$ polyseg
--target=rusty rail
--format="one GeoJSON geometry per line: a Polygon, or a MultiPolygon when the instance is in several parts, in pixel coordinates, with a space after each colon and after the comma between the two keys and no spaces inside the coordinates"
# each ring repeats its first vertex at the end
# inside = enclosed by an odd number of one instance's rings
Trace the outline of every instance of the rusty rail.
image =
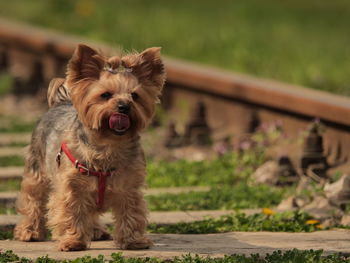
{"type": "MultiPolygon", "coordinates": [[[[165,58],[168,79],[168,83],[175,85],[182,86],[199,93],[205,93],[254,104],[259,106],[310,117],[317,117],[323,120],[336,123],[347,126],[350,125],[350,98],[335,95],[319,91],[269,80],[259,79],[209,67],[173,59],[165,58]]],[[[0,18],[0,44],[4,46],[17,47],[40,55],[44,53],[49,54],[57,58],[68,60],[78,42],[88,42],[81,39],[65,36],[61,34],[6,20],[0,18]]]]}
{"type": "Polygon", "coordinates": [[[329,93],[274,81],[251,77],[203,66],[199,66],[192,63],[167,59],[167,67],[168,81],[186,86],[201,92],[205,92],[251,103],[292,113],[313,117],[317,117],[321,119],[345,125],[350,125],[350,98],[334,95],[329,93]]]}

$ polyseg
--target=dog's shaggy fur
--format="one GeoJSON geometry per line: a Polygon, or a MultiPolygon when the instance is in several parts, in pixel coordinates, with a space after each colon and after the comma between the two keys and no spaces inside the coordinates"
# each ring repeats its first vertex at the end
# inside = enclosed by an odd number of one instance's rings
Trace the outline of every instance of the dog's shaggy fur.
{"type": "Polygon", "coordinates": [[[105,58],[99,52],[85,45],[79,45],[68,64],[66,81],[58,81],[61,85],[50,85],[48,96],[50,109],[43,117],[34,130],[25,168],[17,209],[23,216],[22,222],[15,227],[15,238],[24,241],[36,241],[46,239],[46,225],[51,229],[53,239],[58,241],[59,249],[63,251],[82,250],[87,248],[91,240],[106,239],[109,235],[100,224],[98,220],[99,215],[110,208],[113,214],[115,230],[113,237],[117,246],[123,249],[139,249],[151,247],[152,243],[144,234],[147,223],[147,210],[142,191],[146,175],[144,154],[139,141],[139,132],[149,124],[153,116],[165,79],[164,67],[160,57],[160,48],[150,48],[139,54],[131,54],[120,57],[105,58]],[[62,140],[66,142],[73,156],[94,171],[111,172],[107,178],[104,204],[101,208],[95,203],[98,190],[97,177],[80,173],[64,153],[58,164],[55,157],[60,150],[62,140]],[[126,127],[117,123],[117,130],[111,127],[111,116],[115,115],[119,118],[120,108],[130,125],[126,127]]]}

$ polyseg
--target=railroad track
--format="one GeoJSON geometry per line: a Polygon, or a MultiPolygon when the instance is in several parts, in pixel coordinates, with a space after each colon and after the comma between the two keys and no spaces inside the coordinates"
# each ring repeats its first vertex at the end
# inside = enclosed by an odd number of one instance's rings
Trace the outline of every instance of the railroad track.
{"type": "MultiPolygon", "coordinates": [[[[318,118],[326,125],[327,131],[324,137],[328,145],[340,145],[344,156],[350,145],[350,98],[269,80],[255,78],[196,64],[169,58],[165,58],[167,77],[167,82],[162,99],[164,107],[175,123],[188,122],[194,112],[193,107],[199,102],[205,105],[206,117],[214,140],[220,140],[233,135],[236,138],[251,132],[260,124],[279,120],[283,122],[283,129],[288,135],[297,136],[314,118],[318,118]]],[[[41,29],[27,25],[0,19],[0,70],[6,70],[17,79],[16,84],[13,88],[13,92],[20,94],[25,93],[33,94],[41,88],[46,88],[50,79],[54,77],[63,76],[66,64],[78,42],[92,42],[41,29]],[[17,74],[22,71],[22,75],[17,74]]]]}

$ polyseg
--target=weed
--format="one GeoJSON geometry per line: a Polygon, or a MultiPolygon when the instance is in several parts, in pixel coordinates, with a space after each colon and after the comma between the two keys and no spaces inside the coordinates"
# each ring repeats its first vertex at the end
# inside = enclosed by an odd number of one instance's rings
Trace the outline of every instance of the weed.
{"type": "Polygon", "coordinates": [[[186,223],[185,222],[174,224],[150,224],[148,230],[152,233],[164,233],[187,234],[197,234],[218,233],[236,231],[241,231],[245,232],[258,231],[285,232],[312,232],[320,229],[318,224],[309,224],[308,221],[312,217],[305,212],[299,211],[294,212],[289,212],[279,213],[272,215],[259,214],[247,215],[243,213],[238,213],[236,214],[223,216],[217,219],[210,218],[202,220],[186,223]]]}
{"type": "Polygon", "coordinates": [[[256,151],[247,151],[242,155],[237,153],[227,154],[210,161],[195,161],[179,160],[174,162],[158,161],[148,161],[147,168],[148,173],[147,180],[149,187],[167,187],[190,186],[202,186],[225,185],[233,185],[242,180],[246,179],[264,160],[263,153],[256,151]]]}
{"type": "Polygon", "coordinates": [[[18,191],[20,188],[20,180],[10,179],[12,180],[1,181],[0,186],[0,192],[3,191],[18,191]]]}
{"type": "Polygon", "coordinates": [[[349,257],[339,253],[335,253],[327,256],[323,256],[323,250],[302,250],[295,249],[284,251],[278,250],[264,256],[257,254],[247,255],[237,255],[239,254],[227,255],[222,258],[218,258],[204,257],[197,255],[186,254],[179,257],[175,257],[172,259],[165,259],[165,260],[147,257],[145,258],[137,258],[123,257],[121,253],[111,253],[111,260],[107,260],[103,255],[98,255],[97,257],[85,256],[71,260],[58,260],[52,259],[47,256],[40,257],[33,261],[23,257],[22,258],[10,251],[0,252],[0,262],[3,263],[12,262],[27,263],[31,262],[40,263],[116,263],[194,263],[192,262],[201,263],[278,263],[334,263],[349,262],[349,257]]]}
{"type": "Polygon", "coordinates": [[[18,133],[31,132],[34,128],[36,124],[36,121],[27,121],[23,119],[19,119],[17,116],[0,115],[0,133],[18,133]]]}
{"type": "Polygon", "coordinates": [[[270,207],[278,205],[284,195],[288,189],[275,188],[264,185],[252,186],[249,185],[245,182],[241,182],[233,186],[213,187],[209,192],[194,192],[175,194],[163,194],[150,196],[146,196],[148,203],[149,209],[155,211],[184,210],[205,210],[228,209],[236,209],[253,208],[270,207]]]}
{"type": "Polygon", "coordinates": [[[14,155],[12,156],[0,156],[0,167],[15,166],[23,166],[24,164],[24,158],[20,156],[14,155]]]}

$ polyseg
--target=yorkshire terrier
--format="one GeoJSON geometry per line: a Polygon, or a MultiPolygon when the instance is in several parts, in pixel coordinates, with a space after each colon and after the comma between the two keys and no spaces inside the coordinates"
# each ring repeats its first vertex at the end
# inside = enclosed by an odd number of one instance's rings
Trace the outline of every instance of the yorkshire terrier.
{"type": "Polygon", "coordinates": [[[88,247],[91,240],[107,239],[111,237],[99,222],[99,215],[110,208],[114,219],[114,231],[113,238],[118,248],[125,249],[143,249],[151,247],[153,242],[144,235],[147,222],[147,208],[142,192],[146,177],[145,160],[139,134],[151,121],[165,81],[165,70],[160,55],[160,48],[150,48],[138,54],[131,54],[106,58],[99,52],[85,45],[79,44],[68,64],[66,79],[52,81],[48,91],[49,109],[39,122],[33,133],[28,155],[26,159],[24,175],[17,204],[17,211],[24,216],[15,229],[15,238],[24,241],[40,241],[46,238],[46,226],[52,230],[52,238],[58,241],[58,248],[62,251],[84,250],[88,247]]]}

